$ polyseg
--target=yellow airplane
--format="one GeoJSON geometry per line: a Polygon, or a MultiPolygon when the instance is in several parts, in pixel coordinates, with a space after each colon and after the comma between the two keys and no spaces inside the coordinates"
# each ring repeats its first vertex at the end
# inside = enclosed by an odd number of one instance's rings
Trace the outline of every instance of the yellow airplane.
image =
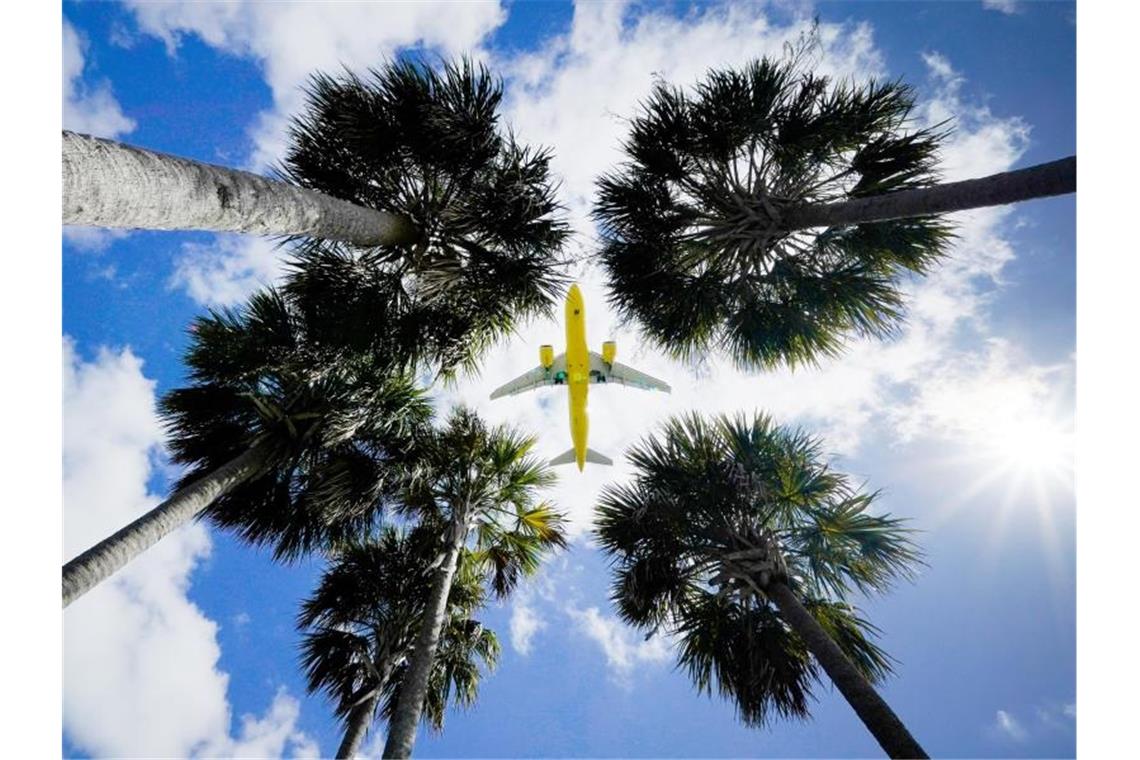
{"type": "Polygon", "coordinates": [[[583,299],[577,284],[571,287],[567,296],[565,310],[566,332],[566,352],[555,357],[552,345],[541,345],[540,350],[540,365],[498,388],[490,396],[491,400],[547,386],[567,385],[570,398],[569,410],[571,435],[574,445],[571,449],[549,461],[552,466],[576,462],[579,470],[583,470],[585,462],[612,466],[611,459],[587,447],[588,428],[587,399],[589,385],[613,383],[650,390],[672,391],[669,385],[637,370],[614,361],[617,343],[611,341],[603,342],[601,354],[588,351],[585,333],[585,315],[583,299]]]}

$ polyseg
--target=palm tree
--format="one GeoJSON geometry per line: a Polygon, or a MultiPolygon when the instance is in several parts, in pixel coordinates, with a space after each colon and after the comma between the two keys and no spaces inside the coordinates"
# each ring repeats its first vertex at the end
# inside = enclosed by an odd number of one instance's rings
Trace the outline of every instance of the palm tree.
{"type": "MultiPolygon", "coordinates": [[[[363,77],[347,72],[338,79],[317,73],[310,80],[306,109],[292,121],[290,145],[280,172],[283,178],[301,187],[408,218],[420,233],[415,241],[368,250],[326,243],[305,248],[327,267],[333,257],[356,265],[349,270],[356,277],[361,270],[395,275],[406,287],[406,296],[428,323],[446,326],[470,346],[461,365],[473,370],[472,358],[527,317],[548,314],[563,284],[561,250],[569,232],[549,171],[550,153],[524,146],[499,128],[497,112],[502,96],[502,84],[484,68],[465,60],[436,69],[408,61],[393,62],[363,77]],[[474,332],[464,326],[476,322],[488,329],[474,332]]],[[[314,269],[315,261],[303,259],[305,270],[314,269]]]]}
{"type": "Polygon", "coordinates": [[[610,304],[674,357],[690,360],[721,349],[742,369],[809,363],[840,353],[848,335],[883,337],[895,332],[902,320],[899,281],[907,273],[924,274],[947,253],[952,230],[937,214],[1075,191],[1075,157],[1029,169],[937,186],[937,153],[946,133],[938,129],[912,129],[909,118],[916,99],[911,88],[899,82],[834,83],[803,68],[801,55],[782,62],[762,59],[738,70],[711,70],[691,93],[659,82],[631,125],[622,166],[601,179],[594,214],[602,230],[601,260],[608,274],[610,304]]]}
{"type": "Polygon", "coordinates": [[[492,300],[514,319],[548,303],[561,281],[554,272],[562,263],[558,257],[568,231],[549,171],[549,152],[522,145],[499,129],[497,112],[502,96],[502,84],[483,67],[465,60],[436,69],[406,61],[391,62],[363,78],[349,72],[339,79],[318,73],[311,78],[306,109],[292,121],[287,155],[275,181],[71,133],[64,133],[64,223],[159,229],[229,230],[341,242],[354,248],[377,249],[417,277],[416,289],[424,296],[471,285],[497,296],[492,300]]]}
{"type": "Polygon", "coordinates": [[[392,713],[383,757],[410,757],[417,727],[430,686],[431,674],[445,621],[449,595],[461,558],[466,556],[497,597],[508,596],[522,575],[535,573],[547,551],[564,546],[563,518],[548,505],[536,501],[536,492],[552,484],[556,476],[546,463],[529,455],[535,440],[503,426],[489,428],[471,411],[461,407],[451,414],[445,426],[418,445],[415,466],[399,498],[403,511],[444,527],[444,546],[434,562],[434,576],[404,683],[392,713]]]}
{"type": "Polygon", "coordinates": [[[307,236],[347,241],[359,245],[388,245],[416,239],[417,231],[405,217],[355,205],[332,197],[253,174],[63,130],[63,224],[167,230],[199,230],[279,236],[307,236]]]}
{"type": "MultiPolygon", "coordinates": [[[[562,284],[560,250],[567,233],[549,176],[549,155],[525,148],[498,133],[496,113],[502,86],[484,69],[465,62],[439,72],[409,63],[392,64],[365,81],[351,75],[341,82],[317,75],[311,86],[309,112],[293,124],[294,143],[283,171],[296,184],[412,219],[420,233],[413,245],[395,244],[364,248],[328,241],[302,240],[281,292],[251,304],[250,335],[243,338],[243,318],[221,315],[199,322],[189,361],[196,386],[171,393],[165,406],[175,436],[176,460],[193,466],[175,494],[155,510],[64,566],[64,606],[172,530],[206,509],[217,524],[236,528],[253,543],[276,542],[278,557],[293,557],[318,545],[325,530],[295,519],[312,508],[322,515],[336,514],[332,499],[321,499],[321,507],[285,506],[294,478],[313,478],[300,463],[281,472],[266,462],[302,462],[315,437],[284,447],[291,455],[273,458],[257,421],[269,413],[277,429],[292,436],[296,425],[280,413],[284,403],[312,422],[322,413],[297,404],[319,404],[318,389],[294,390],[309,377],[334,379],[361,367],[383,368],[383,372],[414,374],[429,369],[448,379],[459,370],[473,371],[487,348],[526,319],[549,311],[562,284]],[[254,485],[238,488],[263,470],[279,480],[272,499],[254,485]],[[253,403],[267,388],[278,395],[259,407],[253,403]],[[230,372],[234,351],[246,358],[230,372]],[[202,335],[222,341],[216,346],[204,346],[202,335]],[[248,412],[237,424],[235,405],[248,412]]],[[[361,371],[354,376],[380,385],[379,374],[361,371]]],[[[370,482],[363,476],[353,486],[369,494],[370,482]]],[[[376,509],[352,508],[368,516],[376,509]]],[[[343,473],[334,482],[350,482],[343,473]]]]}
{"type": "Polygon", "coordinates": [[[475,372],[487,350],[526,320],[549,312],[561,278],[529,268],[467,266],[459,276],[458,287],[431,296],[424,293],[419,280],[401,260],[392,260],[379,250],[352,250],[322,242],[300,246],[290,274],[280,287],[313,324],[319,326],[322,341],[349,350],[381,352],[414,373],[430,372],[450,379],[460,372],[475,372]]]}
{"type": "MultiPolygon", "coordinates": [[[[354,757],[381,706],[389,717],[398,697],[430,587],[431,561],[438,553],[440,532],[427,525],[403,532],[389,526],[373,541],[351,543],[336,552],[335,563],[325,572],[314,594],[304,601],[297,625],[305,631],[301,655],[311,693],[323,691],[334,700],[336,714],[345,724],[345,736],[335,757],[354,757]]],[[[460,567],[448,598],[447,619],[442,630],[439,654],[433,664],[425,706],[428,719],[437,730],[442,729],[445,706],[450,698],[463,705],[474,703],[480,675],[479,662],[493,669],[500,649],[494,633],[469,616],[484,603],[486,595],[479,575],[469,563],[460,567]]]]}
{"type": "Polygon", "coordinates": [[[407,460],[415,431],[430,420],[431,405],[406,372],[379,348],[373,353],[347,351],[325,339],[324,326],[311,323],[277,290],[267,290],[255,295],[243,310],[214,312],[195,320],[186,357],[192,385],[169,392],[162,401],[173,461],[189,467],[170,497],[130,525],[68,562],[63,569],[63,599],[65,607],[174,529],[203,513],[220,526],[237,529],[244,539],[256,544],[271,543],[278,558],[290,559],[335,540],[354,535],[374,522],[403,462],[407,460]]]}
{"type": "Polygon", "coordinates": [[[853,592],[884,591],[897,577],[910,578],[920,558],[901,519],[869,513],[878,494],[861,492],[822,460],[819,441],[799,431],[779,428],[764,414],[707,419],[694,414],[669,420],[660,437],[648,437],[627,454],[636,472],[630,485],[606,487],[601,496],[595,522],[599,544],[614,562],[612,596],[623,619],[636,626],[676,637],[680,661],[700,691],[709,692],[715,680],[719,693],[733,700],[744,723],[764,726],[772,717],[807,717],[811,688],[821,667],[891,757],[926,757],[925,752],[871,685],[891,672],[890,658],[871,640],[877,630],[845,599],[853,592]]]}

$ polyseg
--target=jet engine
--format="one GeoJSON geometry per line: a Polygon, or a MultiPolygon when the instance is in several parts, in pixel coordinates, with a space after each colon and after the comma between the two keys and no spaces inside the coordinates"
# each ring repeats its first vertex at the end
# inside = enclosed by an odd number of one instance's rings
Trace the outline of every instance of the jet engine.
{"type": "Polygon", "coordinates": [[[552,366],[554,359],[553,345],[542,345],[540,348],[540,363],[543,368],[548,369],[552,366]]]}
{"type": "Polygon", "coordinates": [[[608,365],[612,365],[616,355],[616,342],[612,341],[605,341],[602,346],[602,357],[604,362],[608,365]]]}

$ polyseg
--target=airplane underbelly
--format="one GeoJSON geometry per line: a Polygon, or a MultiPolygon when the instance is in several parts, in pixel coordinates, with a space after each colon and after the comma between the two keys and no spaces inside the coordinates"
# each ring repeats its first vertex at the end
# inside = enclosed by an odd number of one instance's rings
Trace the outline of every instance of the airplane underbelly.
{"type": "Polygon", "coordinates": [[[583,467],[587,449],[588,428],[587,401],[589,382],[589,354],[586,343],[584,309],[578,288],[574,285],[568,297],[566,309],[566,332],[567,344],[565,356],[569,399],[570,428],[579,470],[583,467]]]}
{"type": "Polygon", "coordinates": [[[571,385],[569,409],[571,435],[575,448],[584,451],[587,444],[589,423],[587,409],[588,384],[582,383],[581,385],[575,384],[571,385]]]}

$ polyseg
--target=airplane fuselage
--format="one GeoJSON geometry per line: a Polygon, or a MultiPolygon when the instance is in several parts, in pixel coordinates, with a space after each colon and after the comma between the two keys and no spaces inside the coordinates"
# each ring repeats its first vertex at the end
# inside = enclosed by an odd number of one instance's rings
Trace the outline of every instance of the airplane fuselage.
{"type": "Polygon", "coordinates": [[[578,469],[583,470],[586,456],[589,425],[587,406],[590,372],[590,359],[586,341],[584,303],[580,290],[576,284],[571,287],[567,297],[565,309],[566,341],[566,381],[569,393],[570,430],[578,469]]]}
{"type": "Polygon", "coordinates": [[[603,454],[588,448],[589,425],[587,403],[590,383],[613,384],[650,390],[670,391],[669,385],[633,368],[616,362],[616,341],[604,341],[601,346],[601,353],[590,352],[587,347],[584,303],[580,287],[572,285],[566,297],[565,308],[566,347],[564,353],[555,356],[553,345],[541,345],[539,351],[539,365],[495,389],[490,396],[492,400],[539,388],[565,386],[569,397],[570,429],[573,447],[550,460],[550,466],[576,463],[580,472],[587,462],[609,466],[614,462],[603,454]]]}

